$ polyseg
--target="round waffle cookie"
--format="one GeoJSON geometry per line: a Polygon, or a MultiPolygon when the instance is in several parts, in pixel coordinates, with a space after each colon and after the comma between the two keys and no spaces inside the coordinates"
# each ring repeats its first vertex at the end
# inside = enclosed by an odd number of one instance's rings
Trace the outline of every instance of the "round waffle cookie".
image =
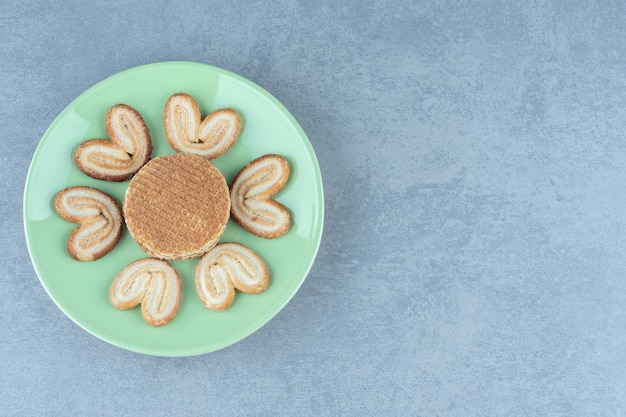
{"type": "Polygon", "coordinates": [[[223,176],[208,160],[194,154],[177,154],[155,158],[147,163],[131,180],[127,189],[123,208],[125,220],[129,231],[141,248],[151,256],[161,259],[174,260],[188,259],[201,256],[217,244],[223,233],[230,215],[230,200],[228,187],[223,176]]]}

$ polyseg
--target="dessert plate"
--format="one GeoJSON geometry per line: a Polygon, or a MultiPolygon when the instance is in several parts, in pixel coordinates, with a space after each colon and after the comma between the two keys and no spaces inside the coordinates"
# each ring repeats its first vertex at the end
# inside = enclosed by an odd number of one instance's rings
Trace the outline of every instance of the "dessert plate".
{"type": "Polygon", "coordinates": [[[24,226],[30,257],[40,281],[51,298],[67,316],[84,329],[102,340],[131,351],[158,356],[186,356],[204,354],[226,347],[249,336],[274,317],[296,293],[306,277],[316,256],[322,236],[324,208],[322,184],[319,166],[312,146],[299,124],[283,105],[267,91],[249,80],[220,68],[194,62],[163,62],[133,68],[114,75],[88,89],[63,110],[46,131],[34,154],[26,181],[24,196],[24,226]],[[116,310],[110,303],[107,292],[117,273],[134,260],[147,257],[125,229],[117,246],[101,259],[91,262],[79,262],[69,256],[66,248],[68,235],[77,225],[64,220],[54,211],[53,200],[57,192],[66,187],[80,185],[92,186],[110,195],[121,205],[129,182],[113,183],[90,178],[77,169],[73,161],[73,150],[84,140],[106,136],[104,119],[107,109],[120,102],[136,109],[143,117],[150,130],[154,148],[153,157],[175,153],[166,140],[163,125],[163,110],[168,97],[177,92],[186,92],[198,101],[203,116],[219,108],[232,107],[241,115],[243,127],[239,138],[228,152],[213,161],[229,183],[244,165],[263,154],[274,153],[284,156],[292,166],[290,180],[274,198],[289,209],[292,219],[291,229],[282,237],[270,240],[253,236],[230,219],[221,242],[239,242],[251,248],[266,262],[271,274],[271,284],[265,292],[255,295],[238,293],[232,306],[224,312],[214,312],[205,308],[195,292],[194,274],[197,259],[170,262],[182,279],[182,300],[177,316],[164,327],[151,327],[143,320],[140,308],[124,311],[116,310]]]}

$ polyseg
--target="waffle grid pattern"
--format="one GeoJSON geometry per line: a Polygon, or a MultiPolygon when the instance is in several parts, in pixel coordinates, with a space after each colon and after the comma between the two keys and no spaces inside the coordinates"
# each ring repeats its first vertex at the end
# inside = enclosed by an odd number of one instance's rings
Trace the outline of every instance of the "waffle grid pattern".
{"type": "Polygon", "coordinates": [[[229,217],[230,207],[230,199],[228,187],[222,174],[206,159],[192,154],[177,154],[154,159],[143,167],[128,185],[124,206],[124,213],[129,231],[142,249],[151,255],[163,259],[187,259],[201,255],[215,245],[222,235],[229,217]]]}

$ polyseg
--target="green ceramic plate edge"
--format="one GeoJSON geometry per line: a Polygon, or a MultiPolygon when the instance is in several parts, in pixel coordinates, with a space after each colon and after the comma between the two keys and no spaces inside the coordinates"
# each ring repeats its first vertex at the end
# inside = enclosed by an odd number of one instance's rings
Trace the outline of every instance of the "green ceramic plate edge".
{"type": "MultiPolygon", "coordinates": [[[[312,266],[321,242],[324,212],[322,178],[314,150],[305,133],[290,112],[270,93],[250,80],[226,70],[202,63],[183,61],[168,61],[138,66],[115,74],[97,83],[75,99],[58,115],[44,134],[32,158],[25,184],[23,204],[24,229],[30,257],[40,282],[50,297],[66,316],[92,335],[123,349],[156,356],[189,356],[209,353],[229,346],[249,336],[271,320],[291,299],[302,285],[312,266]],[[90,263],[80,263],[68,257],[65,247],[67,235],[76,225],[64,221],[52,210],[52,199],[60,186],[83,185],[95,186],[110,194],[121,204],[126,184],[108,183],[86,177],[71,164],[71,151],[79,143],[91,137],[104,136],[104,129],[99,119],[105,109],[116,103],[107,88],[118,92],[123,85],[131,98],[136,84],[140,91],[164,98],[177,91],[186,91],[198,99],[204,114],[233,102],[236,110],[246,106],[246,101],[265,104],[255,109],[264,112],[285,129],[272,133],[278,136],[291,134],[292,139],[267,144],[244,138],[248,125],[255,125],[254,115],[243,113],[244,128],[239,140],[228,153],[213,162],[229,181],[246,162],[265,153],[280,153],[292,163],[292,178],[276,198],[292,212],[294,224],[286,236],[269,241],[251,235],[230,221],[222,241],[239,241],[249,246],[264,258],[273,275],[270,289],[259,295],[238,294],[232,307],[224,313],[214,313],[202,307],[193,289],[194,261],[184,261],[174,264],[183,279],[183,301],[177,317],[165,327],[153,328],[143,322],[138,308],[119,312],[103,301],[101,294],[107,290],[113,277],[97,276],[99,270],[121,270],[125,263],[144,256],[126,230],[116,249],[100,260],[90,263]],[[49,164],[57,167],[71,165],[56,178],[53,171],[43,182],[41,175],[35,180],[35,170],[44,168],[45,158],[60,158],[63,162],[49,164]],[[157,80],[161,71],[169,77],[164,82],[170,91],[158,85],[141,85],[142,81],[126,86],[133,77],[156,75],[157,80]],[[83,137],[68,138],[68,143],[61,143],[57,133],[81,125],[83,137]],[[241,93],[241,98],[224,97],[222,83],[241,93]],[[200,73],[208,82],[200,86],[195,78],[181,79],[176,76],[200,73]],[[203,103],[194,93],[205,95],[215,93],[215,100],[209,99],[203,103]],[[99,108],[91,111],[81,105],[90,101],[97,102],[99,108]],[[30,215],[31,211],[44,212],[42,219],[30,215]],[[211,336],[211,327],[221,330],[217,336],[211,336]],[[46,204],[36,203],[37,197],[46,204]],[[44,152],[55,152],[52,157],[44,152]]],[[[154,111],[147,115],[135,106],[147,121],[155,142],[153,157],[174,152],[167,145],[156,124],[161,116],[154,111]]],[[[263,136],[272,135],[271,128],[263,136]]]]}

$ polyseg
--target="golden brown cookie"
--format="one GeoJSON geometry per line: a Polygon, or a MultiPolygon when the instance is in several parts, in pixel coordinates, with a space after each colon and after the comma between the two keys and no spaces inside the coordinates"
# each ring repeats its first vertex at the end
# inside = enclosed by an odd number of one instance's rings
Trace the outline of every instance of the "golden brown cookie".
{"type": "Polygon", "coordinates": [[[241,128],[241,121],[237,112],[229,108],[219,109],[209,114],[202,120],[200,109],[196,101],[186,93],[178,93],[171,96],[165,104],[163,121],[166,137],[172,148],[177,152],[192,153],[203,156],[210,160],[216,158],[226,152],[234,143],[239,135],[241,128]]]}
{"type": "Polygon", "coordinates": [[[200,256],[205,253],[220,240],[229,218],[230,199],[226,182],[222,174],[206,159],[193,154],[177,154],[155,158],[145,165],[131,180],[127,189],[124,204],[124,216],[130,233],[144,251],[156,258],[172,260],[188,259],[200,256]]]}
{"type": "Polygon", "coordinates": [[[264,238],[275,238],[283,235],[289,230],[291,223],[290,215],[287,209],[279,203],[271,198],[284,187],[288,180],[290,172],[290,167],[286,159],[278,155],[268,154],[254,160],[241,169],[234,179],[231,186],[231,212],[233,219],[249,232],[264,238]]]}
{"type": "Polygon", "coordinates": [[[240,243],[221,243],[204,255],[197,264],[195,278],[197,295],[206,307],[215,311],[223,311],[232,305],[235,295],[235,289],[250,294],[257,294],[266,290],[270,282],[270,273],[264,262],[255,252],[240,243]]]}
{"type": "Polygon", "coordinates": [[[123,225],[122,211],[112,197],[94,188],[83,186],[64,188],[55,196],[54,205],[59,215],[68,221],[81,224],[69,234],[67,249],[71,257],[80,261],[91,261],[101,258],[114,248],[121,236],[123,225]]]}
{"type": "Polygon", "coordinates": [[[74,155],[75,164],[82,172],[91,177],[102,180],[111,181],[124,181],[136,173],[144,164],[150,160],[152,151],[152,144],[149,131],[142,117],[136,110],[125,104],[120,104],[112,107],[107,113],[105,123],[106,132],[111,139],[93,139],[85,141],[76,148],[74,155]]]}
{"type": "Polygon", "coordinates": [[[174,268],[165,261],[151,258],[146,258],[131,263],[118,274],[110,287],[109,298],[114,307],[121,310],[126,310],[141,304],[142,314],[146,322],[152,326],[162,326],[168,323],[175,317],[180,304],[182,287],[180,277],[174,268]]]}

